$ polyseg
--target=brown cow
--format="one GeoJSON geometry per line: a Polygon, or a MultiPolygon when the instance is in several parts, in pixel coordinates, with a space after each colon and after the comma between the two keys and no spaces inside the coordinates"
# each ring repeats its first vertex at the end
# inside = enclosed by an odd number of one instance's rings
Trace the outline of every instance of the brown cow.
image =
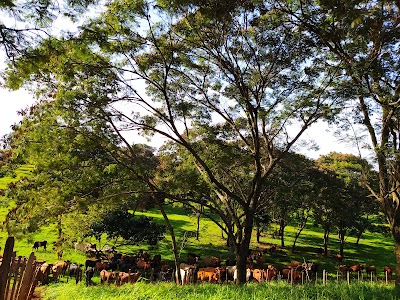
{"type": "Polygon", "coordinates": [[[266,271],[267,277],[266,275],[266,280],[269,281],[271,281],[277,277],[278,273],[278,269],[276,268],[272,265],[268,265],[268,267],[266,271]]]}
{"type": "Polygon", "coordinates": [[[340,263],[341,263],[345,257],[343,256],[345,255],[337,254],[336,253],[335,257],[339,264],[340,263]]]}
{"type": "Polygon", "coordinates": [[[97,261],[95,265],[95,270],[99,272],[103,271],[101,270],[106,270],[110,269],[110,266],[108,262],[105,262],[97,261]]]}
{"type": "Polygon", "coordinates": [[[264,268],[265,263],[265,259],[262,255],[261,257],[257,257],[256,262],[257,260],[257,267],[262,269],[263,268],[264,268]]]}
{"type": "Polygon", "coordinates": [[[339,269],[341,273],[343,278],[344,277],[347,276],[347,273],[351,273],[353,271],[351,267],[346,265],[341,265],[340,264],[339,269]]]}
{"type": "Polygon", "coordinates": [[[52,268],[53,265],[51,264],[43,263],[40,268],[37,274],[37,280],[43,284],[48,284],[49,282],[49,276],[51,272],[52,268]]]}
{"type": "Polygon", "coordinates": [[[386,275],[387,273],[388,278],[391,279],[393,272],[393,268],[392,268],[388,266],[384,266],[384,271],[386,275]]]}
{"type": "Polygon", "coordinates": [[[302,273],[298,271],[294,268],[285,268],[281,270],[281,272],[282,278],[286,279],[289,281],[297,282],[297,281],[301,279],[301,275],[302,273]]]}
{"type": "Polygon", "coordinates": [[[262,251],[258,250],[249,250],[249,252],[248,256],[251,257],[252,260],[257,260],[257,258],[262,257],[263,253],[262,251]]]}
{"type": "Polygon", "coordinates": [[[211,267],[215,268],[220,266],[221,260],[221,259],[214,256],[210,256],[209,258],[203,258],[202,263],[203,265],[207,267],[211,267]]]}
{"type": "Polygon", "coordinates": [[[310,275],[315,275],[318,271],[318,264],[317,264],[313,262],[304,262],[302,266],[303,266],[303,270],[304,270],[310,275]]]}
{"type": "Polygon", "coordinates": [[[302,271],[304,269],[303,264],[302,262],[298,261],[294,261],[292,260],[288,266],[288,268],[293,269],[295,269],[297,271],[302,271]]]}
{"type": "Polygon", "coordinates": [[[141,259],[136,262],[137,269],[141,269],[146,270],[151,268],[151,263],[150,261],[146,261],[142,259],[141,259]]]}
{"type": "Polygon", "coordinates": [[[364,268],[362,264],[358,264],[354,265],[350,267],[353,272],[361,272],[363,269],[364,268]]]}
{"type": "Polygon", "coordinates": [[[64,261],[58,261],[53,265],[56,266],[60,266],[62,270],[61,274],[64,275],[66,273],[68,266],[70,262],[71,261],[68,260],[64,261]]]}
{"type": "Polygon", "coordinates": [[[253,278],[257,280],[259,282],[265,281],[267,277],[267,271],[263,269],[254,269],[253,272],[253,278]]]}
{"type": "Polygon", "coordinates": [[[365,266],[365,270],[367,274],[372,274],[376,275],[376,266],[365,266]]]}
{"type": "Polygon", "coordinates": [[[206,268],[199,268],[197,275],[197,278],[199,282],[201,282],[208,281],[209,283],[218,282],[220,281],[221,269],[219,268],[208,267],[206,268]]]}
{"type": "Polygon", "coordinates": [[[61,264],[55,264],[54,266],[53,264],[51,271],[53,276],[53,280],[56,281],[58,281],[58,279],[61,275],[63,271],[63,265],[61,264]]]}
{"type": "Polygon", "coordinates": [[[114,280],[116,276],[115,272],[110,272],[104,269],[100,272],[101,283],[106,282],[108,285],[110,281],[114,280]]]}
{"type": "Polygon", "coordinates": [[[133,273],[119,272],[116,282],[117,285],[121,285],[125,283],[136,283],[140,277],[141,275],[139,272],[135,273],[133,273]]]}

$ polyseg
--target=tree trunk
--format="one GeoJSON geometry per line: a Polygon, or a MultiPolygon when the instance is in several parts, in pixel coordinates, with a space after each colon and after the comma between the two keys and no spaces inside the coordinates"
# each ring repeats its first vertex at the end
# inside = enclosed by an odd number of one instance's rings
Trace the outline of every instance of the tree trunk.
{"type": "Polygon", "coordinates": [[[62,231],[63,233],[62,226],[62,215],[59,215],[57,226],[57,230],[58,234],[57,241],[61,241],[62,239],[62,231]]]}
{"type": "Polygon", "coordinates": [[[196,235],[196,240],[199,241],[199,237],[200,221],[200,215],[198,212],[197,216],[197,220],[196,235]]]}
{"type": "Polygon", "coordinates": [[[260,243],[261,230],[259,225],[258,227],[257,225],[256,233],[256,237],[257,243],[260,243]]]}
{"type": "Polygon", "coordinates": [[[283,219],[281,219],[280,222],[280,227],[279,231],[281,242],[281,246],[283,249],[285,245],[284,244],[284,233],[285,223],[283,219]]]}
{"type": "Polygon", "coordinates": [[[241,246],[239,251],[240,252],[236,253],[236,260],[237,278],[235,284],[241,284],[246,283],[246,270],[247,272],[246,263],[246,259],[247,253],[248,251],[244,249],[240,249],[242,248],[241,246]]]}
{"type": "Polygon", "coordinates": [[[357,234],[357,239],[355,245],[358,246],[359,244],[359,242],[362,236],[363,232],[362,230],[359,230],[357,234]]]}
{"type": "Polygon", "coordinates": [[[237,276],[237,280],[236,284],[243,284],[247,282],[246,277],[247,269],[246,264],[248,253],[250,248],[250,244],[253,228],[254,212],[250,211],[246,214],[246,218],[244,222],[243,235],[241,240],[236,243],[236,256],[237,276]]]}
{"type": "Polygon", "coordinates": [[[339,235],[340,247],[339,251],[340,255],[342,255],[343,257],[345,239],[346,229],[344,228],[340,228],[339,231],[339,235]]]}
{"type": "Polygon", "coordinates": [[[197,215],[197,221],[196,236],[196,240],[199,241],[199,237],[200,223],[200,219],[201,215],[203,212],[203,205],[201,205],[200,210],[199,214],[198,212],[197,215]]]}
{"type": "Polygon", "coordinates": [[[292,249],[291,253],[292,252],[293,254],[295,251],[295,247],[297,240],[301,233],[304,228],[305,228],[306,222],[304,222],[300,227],[299,231],[296,233],[293,244],[292,249]]]}
{"type": "Polygon", "coordinates": [[[235,283],[239,285],[242,284],[246,283],[246,277],[247,269],[246,264],[249,248],[249,243],[242,243],[242,244],[236,246],[236,258],[237,276],[237,280],[235,283]]]}
{"type": "Polygon", "coordinates": [[[329,230],[325,229],[324,230],[324,256],[327,257],[328,255],[328,250],[329,234],[330,234],[329,230]]]}
{"type": "Polygon", "coordinates": [[[395,284],[397,289],[400,289],[400,276],[397,274],[400,274],[400,237],[399,237],[396,235],[394,235],[395,249],[395,253],[396,265],[395,270],[396,268],[396,275],[398,276],[395,276],[396,280],[395,284]]]}
{"type": "Polygon", "coordinates": [[[172,250],[174,258],[175,268],[175,276],[176,284],[180,285],[181,280],[179,262],[179,258],[174,230],[165,211],[164,207],[162,203],[158,203],[161,212],[165,221],[167,227],[170,233],[172,242],[172,250]]]}

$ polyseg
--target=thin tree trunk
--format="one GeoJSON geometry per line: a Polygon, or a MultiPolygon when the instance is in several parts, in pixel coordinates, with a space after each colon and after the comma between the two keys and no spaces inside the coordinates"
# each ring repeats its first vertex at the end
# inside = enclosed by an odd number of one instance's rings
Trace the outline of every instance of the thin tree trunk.
{"type": "Polygon", "coordinates": [[[362,230],[359,230],[357,234],[357,239],[355,245],[358,246],[359,244],[359,242],[362,236],[363,232],[362,230]]]}
{"type": "Polygon", "coordinates": [[[58,234],[57,241],[61,241],[62,239],[62,231],[63,233],[62,226],[62,216],[60,215],[59,214],[57,226],[57,230],[58,234]]]}
{"type": "Polygon", "coordinates": [[[279,231],[281,243],[281,247],[284,248],[285,244],[284,246],[284,233],[285,223],[283,219],[281,219],[280,222],[280,227],[279,231]]]}
{"type": "Polygon", "coordinates": [[[327,257],[328,255],[328,248],[329,236],[329,232],[330,234],[329,230],[328,230],[324,228],[324,256],[327,257]]]}
{"type": "Polygon", "coordinates": [[[297,240],[301,233],[304,228],[305,228],[306,222],[302,223],[302,224],[299,229],[295,236],[292,248],[292,251],[290,252],[294,253],[295,252],[295,248],[297,240]]]}
{"type": "Polygon", "coordinates": [[[200,223],[200,219],[201,215],[203,212],[203,205],[201,205],[200,210],[199,214],[198,212],[197,215],[197,221],[196,236],[196,240],[199,241],[199,237],[200,223]]]}
{"type": "Polygon", "coordinates": [[[340,228],[339,231],[339,235],[340,247],[339,251],[340,255],[344,256],[343,255],[344,251],[344,247],[345,239],[346,229],[342,228],[340,228]]]}
{"type": "Polygon", "coordinates": [[[260,243],[261,230],[259,225],[258,227],[257,225],[256,233],[256,237],[257,243],[260,243]]]}
{"type": "Polygon", "coordinates": [[[179,262],[178,250],[174,230],[165,211],[163,204],[159,202],[158,204],[161,212],[165,221],[167,227],[170,233],[172,242],[172,250],[174,258],[175,268],[175,275],[176,284],[180,285],[181,280],[179,262]]]}

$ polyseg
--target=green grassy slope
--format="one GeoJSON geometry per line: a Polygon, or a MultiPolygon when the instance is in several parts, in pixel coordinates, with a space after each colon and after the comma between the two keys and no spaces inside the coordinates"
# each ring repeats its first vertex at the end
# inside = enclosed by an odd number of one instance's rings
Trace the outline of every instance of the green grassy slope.
{"type": "MultiPolygon", "coordinates": [[[[265,255],[266,262],[277,265],[285,265],[292,260],[311,260],[320,263],[320,270],[325,269],[331,274],[331,282],[326,286],[291,287],[284,283],[264,284],[250,284],[243,287],[235,287],[231,285],[199,285],[180,288],[168,283],[127,285],[128,286],[105,288],[99,285],[99,279],[97,275],[93,280],[95,285],[85,289],[83,282],[77,285],[71,282],[66,285],[66,279],[62,278],[60,283],[56,283],[40,288],[46,299],[191,299],[333,299],[398,299],[392,285],[364,284],[353,284],[348,287],[344,284],[335,285],[334,281],[338,265],[333,256],[338,252],[339,245],[337,237],[332,233],[330,241],[330,257],[326,258],[316,254],[316,249],[322,246],[323,238],[323,233],[321,229],[314,227],[310,223],[304,230],[297,242],[297,250],[295,254],[290,252],[296,230],[294,226],[287,226],[285,233],[286,248],[278,247],[277,253],[273,255],[265,255]]],[[[187,252],[193,252],[205,257],[212,255],[223,258],[227,257],[226,239],[221,235],[221,229],[209,220],[202,217],[200,224],[200,239],[190,238],[183,244],[185,234],[194,232],[196,227],[196,217],[180,206],[166,208],[175,231],[181,251],[181,261],[185,261],[187,252]]],[[[394,265],[393,244],[392,240],[380,234],[366,232],[357,247],[355,244],[356,238],[348,237],[346,241],[344,264],[360,263],[378,266],[378,276],[383,277],[383,265],[394,265]]],[[[20,238],[16,240],[15,248],[17,255],[28,256],[32,250],[31,246],[35,240],[47,240],[49,244],[47,251],[40,249],[35,252],[37,259],[54,263],[57,259],[56,251],[52,248],[51,243],[56,240],[56,228],[53,224],[43,228],[32,236],[20,238]]],[[[155,248],[144,245],[128,246],[122,246],[120,240],[117,244],[117,249],[124,253],[136,253],[140,248],[146,250],[152,255],[160,253],[164,260],[172,261],[170,237],[168,234],[155,248]]],[[[279,240],[272,237],[272,233],[277,229],[273,227],[261,237],[261,243],[256,243],[255,235],[250,246],[254,249],[261,249],[268,248],[270,244],[280,244],[279,240]]],[[[84,253],[75,252],[71,245],[64,250],[64,258],[77,262],[84,262],[85,258],[84,253]]],[[[0,178],[0,186],[4,187],[10,182],[29,174],[30,168],[23,168],[16,178],[0,178]]],[[[162,216],[156,210],[136,213],[153,217],[156,222],[164,223],[162,216]]],[[[5,231],[0,231],[0,246],[4,247],[7,235],[5,231]]],[[[0,210],[0,224],[3,222],[7,209],[3,206],[0,210]]]]}

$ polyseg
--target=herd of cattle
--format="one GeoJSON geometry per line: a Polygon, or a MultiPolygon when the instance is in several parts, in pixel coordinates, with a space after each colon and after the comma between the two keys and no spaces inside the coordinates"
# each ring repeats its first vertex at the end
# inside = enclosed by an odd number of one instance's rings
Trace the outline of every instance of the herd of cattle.
{"type": "MultiPolygon", "coordinates": [[[[118,285],[137,282],[141,277],[156,281],[170,281],[174,279],[174,267],[162,261],[160,253],[151,257],[148,253],[141,250],[135,255],[124,255],[116,251],[114,247],[108,246],[97,249],[95,244],[85,244],[75,243],[75,251],[85,252],[87,257],[85,264],[81,264],[60,260],[52,265],[43,261],[36,279],[43,284],[53,281],[57,281],[61,276],[67,276],[67,282],[69,278],[74,278],[77,284],[85,276],[86,285],[91,285],[93,276],[99,274],[101,283],[109,283],[114,282],[118,285]]],[[[286,266],[277,266],[266,264],[263,252],[258,250],[250,250],[246,262],[246,281],[268,282],[277,279],[283,279],[295,283],[306,280],[310,281],[318,275],[318,264],[311,262],[292,261],[286,266]]],[[[237,269],[234,261],[223,261],[219,258],[214,256],[202,258],[198,255],[188,252],[186,262],[180,264],[181,285],[198,282],[220,283],[238,280],[237,269]]],[[[338,270],[344,279],[350,273],[361,275],[364,269],[367,275],[376,275],[378,269],[374,266],[365,266],[361,264],[349,265],[339,265],[338,270]]],[[[47,241],[34,242],[33,249],[42,247],[46,250],[47,241]]],[[[383,269],[387,277],[392,278],[393,269],[387,266],[383,269]]],[[[268,251],[272,253],[277,249],[274,244],[268,251]]],[[[341,261],[339,256],[337,261],[341,261]]]]}

